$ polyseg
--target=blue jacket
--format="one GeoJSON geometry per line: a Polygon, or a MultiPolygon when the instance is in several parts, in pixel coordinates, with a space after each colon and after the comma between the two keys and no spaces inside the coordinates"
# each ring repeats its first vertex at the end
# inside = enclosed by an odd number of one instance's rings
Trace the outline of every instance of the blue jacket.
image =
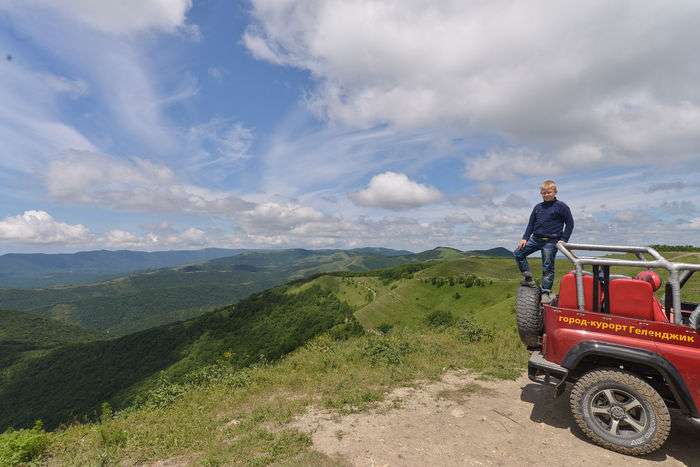
{"type": "Polygon", "coordinates": [[[554,240],[561,240],[568,242],[574,227],[574,221],[569,207],[564,203],[556,199],[552,201],[538,203],[533,209],[523,239],[528,240],[533,233],[537,237],[547,237],[554,240]]]}

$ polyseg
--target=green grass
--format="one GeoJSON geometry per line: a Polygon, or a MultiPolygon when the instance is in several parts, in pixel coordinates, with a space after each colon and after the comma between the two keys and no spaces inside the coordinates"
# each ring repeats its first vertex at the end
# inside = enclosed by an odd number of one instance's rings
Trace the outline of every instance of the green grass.
{"type": "MultiPolygon", "coordinates": [[[[410,274],[328,275],[290,285],[284,292],[292,298],[318,289],[347,303],[368,333],[349,337],[332,329],[314,338],[282,358],[271,363],[264,361],[242,368],[225,360],[199,368],[192,366],[177,381],[164,377],[149,389],[147,403],[102,418],[101,422],[72,425],[48,435],[47,462],[70,465],[127,464],[172,459],[204,465],[243,464],[325,465],[343,462],[314,452],[309,436],[290,427],[289,422],[312,407],[342,414],[362,411],[382,400],[393,388],[439,378],[448,368],[469,368],[487,378],[515,378],[523,372],[528,356],[515,331],[515,296],[519,275],[512,259],[469,258],[438,262],[410,274]],[[484,279],[486,285],[467,287],[456,282],[450,287],[449,278],[472,274],[484,279]],[[441,287],[432,284],[432,278],[443,278],[441,287]]],[[[439,397],[462,398],[480,389],[476,385],[439,397]]],[[[557,279],[572,268],[566,260],[557,261],[557,279]]],[[[539,258],[533,258],[534,275],[539,276],[539,258]]],[[[203,339],[199,351],[205,352],[209,345],[203,339]]]]}
{"type": "Polygon", "coordinates": [[[41,423],[36,423],[33,429],[15,430],[9,429],[0,435],[0,465],[5,466],[25,465],[38,459],[43,456],[49,443],[48,434],[43,431],[41,423]]]}
{"type": "Polygon", "coordinates": [[[52,434],[49,452],[52,462],[71,465],[81,465],[98,463],[140,462],[184,456],[205,464],[241,463],[266,464],[313,455],[308,436],[287,427],[287,423],[311,405],[343,413],[360,411],[382,399],[391,388],[421,380],[438,378],[447,368],[471,368],[493,377],[515,378],[524,368],[527,355],[512,332],[505,331],[495,340],[467,344],[454,328],[426,329],[404,329],[385,336],[368,335],[338,342],[326,334],[316,338],[278,363],[236,371],[221,370],[213,379],[200,386],[194,386],[171,404],[157,408],[147,408],[121,413],[99,424],[77,425],[52,434]]]}
{"type": "MultiPolygon", "coordinates": [[[[333,294],[350,305],[359,321],[369,330],[390,322],[384,334],[369,333],[344,339],[332,330],[315,338],[275,363],[260,363],[242,369],[223,362],[196,370],[177,382],[165,378],[149,392],[150,402],[103,419],[100,423],[75,425],[51,434],[48,458],[54,463],[76,465],[103,463],[135,463],[174,458],[207,465],[232,464],[308,464],[326,465],[332,461],[313,451],[308,435],[290,428],[288,422],[312,406],[340,414],[361,411],[383,399],[386,393],[395,387],[438,378],[449,368],[469,368],[489,378],[516,378],[524,369],[528,357],[514,329],[514,280],[496,280],[483,287],[435,287],[425,280],[438,272],[468,272],[453,265],[447,270],[438,262],[430,268],[414,273],[413,277],[388,281],[380,275],[356,276],[320,276],[306,283],[293,284],[286,292],[290,297],[319,289],[333,294]],[[426,315],[439,308],[450,314],[449,324],[432,326],[426,323],[426,315]]],[[[474,264],[470,258],[458,260],[464,265],[474,264]]]]}

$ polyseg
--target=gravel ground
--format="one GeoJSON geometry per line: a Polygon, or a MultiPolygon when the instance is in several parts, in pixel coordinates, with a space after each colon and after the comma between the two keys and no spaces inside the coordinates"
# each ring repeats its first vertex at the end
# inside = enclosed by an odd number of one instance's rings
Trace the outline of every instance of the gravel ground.
{"type": "Polygon", "coordinates": [[[310,411],[295,421],[294,426],[311,434],[316,450],[358,466],[495,465],[512,466],[615,466],[677,465],[700,466],[700,431],[678,414],[673,414],[673,426],[670,438],[659,451],[641,458],[631,457],[608,451],[589,442],[576,427],[568,408],[568,391],[554,401],[551,389],[531,382],[524,376],[515,381],[480,381],[469,372],[447,372],[441,381],[398,389],[387,395],[385,402],[368,412],[339,416],[320,411],[310,411]]]}

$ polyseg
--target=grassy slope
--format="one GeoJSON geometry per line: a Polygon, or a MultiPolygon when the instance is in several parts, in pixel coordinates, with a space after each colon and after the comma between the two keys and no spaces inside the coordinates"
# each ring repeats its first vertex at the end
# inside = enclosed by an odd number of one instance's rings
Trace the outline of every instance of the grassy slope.
{"type": "Polygon", "coordinates": [[[413,278],[384,283],[376,276],[321,276],[309,282],[295,285],[287,291],[292,296],[308,292],[317,286],[348,302],[367,329],[392,318],[394,326],[388,335],[367,334],[341,341],[323,334],[278,362],[237,371],[221,366],[204,371],[211,377],[191,386],[163,406],[124,412],[95,425],[80,425],[52,434],[51,455],[54,461],[81,464],[101,459],[108,462],[136,462],[180,456],[210,464],[243,462],[265,464],[281,460],[302,464],[327,462],[311,451],[309,436],[284,427],[285,423],[311,404],[342,412],[359,410],[380,399],[390,388],[420,379],[436,378],[447,368],[472,368],[494,377],[515,377],[523,370],[527,356],[514,330],[513,297],[516,274],[512,264],[498,259],[462,258],[456,261],[438,263],[415,274],[413,278]],[[470,343],[456,327],[432,328],[423,323],[426,311],[435,307],[450,309],[455,315],[467,317],[478,326],[491,331],[493,338],[470,343]],[[472,272],[491,273],[492,285],[468,288],[436,287],[423,281],[432,277],[445,277],[472,272]],[[454,291],[459,291],[463,298],[454,299],[454,291]],[[370,299],[368,287],[374,290],[370,299]]]}
{"type": "MultiPolygon", "coordinates": [[[[527,356],[514,329],[514,294],[518,279],[512,260],[461,258],[453,261],[443,261],[414,274],[413,278],[384,283],[379,277],[370,275],[350,277],[324,276],[291,287],[288,293],[294,296],[317,285],[350,304],[366,328],[373,328],[384,323],[394,324],[392,330],[386,335],[371,333],[339,342],[324,333],[277,363],[260,365],[238,371],[218,366],[206,370],[210,377],[190,386],[161,406],[124,412],[93,425],[78,425],[51,435],[50,455],[53,461],[80,464],[97,462],[138,462],[177,456],[207,464],[236,463],[268,464],[275,462],[323,465],[330,460],[312,451],[309,436],[286,427],[287,422],[311,405],[342,413],[358,411],[380,399],[393,387],[439,376],[447,368],[473,368],[488,377],[513,378],[523,370],[527,356]],[[492,332],[493,338],[471,342],[455,327],[432,328],[424,323],[426,312],[437,308],[446,309],[492,332]],[[434,277],[449,278],[467,272],[494,281],[483,287],[435,286],[429,281],[434,277]]],[[[571,268],[562,260],[557,266],[558,277],[571,268]]]]}
{"type": "Polygon", "coordinates": [[[406,263],[415,260],[408,256],[386,257],[388,256],[332,251],[287,250],[268,252],[247,252],[236,256],[209,261],[198,265],[156,270],[89,285],[28,290],[22,289],[0,289],[0,307],[30,312],[89,329],[103,331],[112,336],[119,336],[171,322],[192,318],[212,309],[233,303],[251,294],[280,284],[286,281],[322,272],[339,271],[360,271],[406,263]]]}
{"type": "Polygon", "coordinates": [[[276,359],[296,348],[314,335],[346,320],[352,310],[332,295],[314,288],[295,295],[288,295],[273,289],[246,299],[235,306],[213,312],[192,320],[151,329],[110,341],[97,341],[61,347],[41,357],[13,366],[0,382],[0,432],[5,426],[30,427],[36,419],[42,419],[49,428],[94,412],[104,400],[120,407],[131,402],[160,385],[162,379],[181,382],[183,375],[225,357],[230,368],[242,368],[265,359],[276,359]]]}

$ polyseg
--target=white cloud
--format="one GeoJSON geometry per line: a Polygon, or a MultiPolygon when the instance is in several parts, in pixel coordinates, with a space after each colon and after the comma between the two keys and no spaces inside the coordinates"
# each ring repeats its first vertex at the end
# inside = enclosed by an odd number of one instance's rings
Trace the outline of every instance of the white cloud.
{"type": "Polygon", "coordinates": [[[117,229],[108,231],[97,239],[96,244],[103,247],[122,248],[148,249],[165,248],[180,248],[203,247],[212,244],[213,241],[205,231],[194,227],[190,227],[184,230],[177,230],[165,224],[155,228],[140,236],[125,230],[117,229]]]}
{"type": "Polygon", "coordinates": [[[652,193],[662,191],[681,191],[689,187],[689,184],[683,181],[677,180],[675,181],[671,181],[665,182],[655,183],[649,186],[646,190],[647,193],[652,193]]]}
{"type": "Polygon", "coordinates": [[[466,175],[475,180],[486,182],[518,179],[521,175],[547,177],[561,173],[563,169],[558,162],[538,153],[519,149],[513,149],[500,152],[490,152],[484,156],[468,160],[466,166],[466,175]]]}
{"type": "Polygon", "coordinates": [[[386,172],[375,176],[371,179],[366,189],[349,194],[350,200],[359,205],[369,207],[377,207],[389,209],[404,209],[417,207],[435,203],[441,200],[443,194],[433,187],[412,181],[404,174],[392,172],[386,172]]]}
{"type": "Polygon", "coordinates": [[[261,191],[295,198],[306,193],[330,190],[335,194],[356,189],[357,185],[369,174],[383,172],[393,166],[401,165],[407,173],[419,172],[421,168],[435,160],[445,157],[446,149],[435,147],[442,139],[438,132],[430,130],[410,131],[397,131],[387,128],[376,128],[365,130],[350,129],[339,126],[329,126],[321,129],[308,130],[318,125],[294,113],[275,131],[261,157],[264,164],[264,170],[261,191]]]}
{"type": "Polygon", "coordinates": [[[192,4],[191,0],[125,0],[115,1],[73,0],[58,2],[51,0],[33,0],[34,4],[55,8],[67,17],[81,22],[95,29],[105,33],[118,34],[131,33],[148,30],[155,30],[167,32],[173,32],[184,25],[185,17],[192,4]]]}
{"type": "Polygon", "coordinates": [[[664,201],[659,207],[660,210],[665,213],[669,213],[675,215],[690,215],[698,212],[698,207],[692,201],[684,200],[676,200],[672,201],[664,201]]]}
{"type": "MultiPolygon", "coordinates": [[[[185,24],[185,15],[191,5],[190,0],[155,0],[115,2],[103,2],[88,0],[75,0],[64,2],[37,0],[26,2],[8,0],[2,5],[6,7],[6,20],[31,40],[30,47],[45,58],[33,63],[30,55],[21,64],[49,62],[55,68],[68,71],[72,77],[57,77],[64,82],[44,80],[41,86],[31,81],[26,84],[22,76],[15,82],[24,89],[11,93],[22,109],[49,90],[61,95],[75,98],[90,90],[90,110],[94,115],[74,115],[74,117],[91,117],[99,122],[96,133],[102,142],[109,144],[111,139],[122,140],[122,144],[135,144],[152,154],[172,154],[183,147],[180,132],[167,116],[166,107],[195,95],[198,89],[194,80],[187,74],[181,79],[158,79],[165,62],[161,54],[154,56],[154,49],[145,42],[149,37],[138,32],[180,32],[187,34],[196,29],[185,24]],[[99,133],[101,129],[109,127],[107,134],[99,133]]],[[[43,100],[38,107],[42,114],[64,116],[65,109],[43,100]]],[[[22,70],[19,60],[14,60],[7,71],[22,70]]],[[[10,42],[7,50],[18,46],[10,42]]],[[[0,101],[5,102],[4,96],[0,95],[0,101]]],[[[28,113],[20,110],[21,116],[28,113]]]]}
{"type": "Polygon", "coordinates": [[[530,203],[523,197],[516,194],[511,193],[505,198],[501,204],[501,206],[508,208],[526,208],[530,206],[530,203]]]}
{"type": "Polygon", "coordinates": [[[231,193],[215,191],[184,183],[166,166],[141,159],[134,159],[130,161],[118,160],[88,151],[73,151],[64,158],[52,161],[47,168],[45,179],[49,194],[59,200],[97,205],[104,208],[153,212],[174,212],[207,215],[233,216],[245,210],[251,209],[254,205],[231,193]]]}
{"type": "MultiPolygon", "coordinates": [[[[62,98],[77,99],[88,93],[88,86],[84,80],[45,72],[39,72],[17,61],[4,63],[0,79],[0,137],[2,143],[0,150],[0,168],[29,173],[34,168],[43,166],[52,155],[73,148],[77,149],[94,150],[94,146],[88,138],[74,127],[63,121],[61,110],[62,98]]],[[[4,45],[0,37],[0,48],[4,45]]]]}
{"type": "Polygon", "coordinates": [[[228,169],[246,159],[250,158],[250,150],[255,139],[254,130],[246,127],[241,123],[219,118],[215,118],[207,122],[190,128],[187,135],[188,144],[190,145],[192,154],[192,169],[200,170],[205,168],[210,171],[228,169]]]}
{"type": "Polygon", "coordinates": [[[217,81],[221,81],[227,73],[227,70],[222,67],[212,66],[207,69],[207,72],[209,76],[213,79],[217,81]]]}
{"type": "MultiPolygon", "coordinates": [[[[252,14],[255,20],[242,39],[255,58],[310,71],[318,84],[308,100],[312,108],[331,120],[363,128],[387,123],[396,127],[446,127],[460,134],[498,135],[513,147],[528,147],[553,157],[559,171],[572,171],[582,165],[639,164],[662,165],[695,159],[700,142],[700,92],[697,88],[698,69],[693,59],[700,32],[694,25],[700,16],[700,4],[692,1],[675,2],[672,9],[660,2],[589,2],[572,9],[569,2],[520,2],[513,0],[480,1],[446,0],[437,3],[424,0],[327,1],[323,0],[285,1],[253,0],[252,14]]],[[[520,165],[507,173],[525,170],[525,176],[534,170],[520,165]]],[[[518,154],[503,153],[504,160],[518,154]]]]}
{"type": "Polygon", "coordinates": [[[239,220],[246,230],[251,233],[262,233],[266,234],[284,232],[310,222],[316,222],[324,219],[324,215],[319,211],[311,207],[290,203],[283,204],[272,202],[265,202],[256,205],[253,209],[245,212],[239,220]]]}
{"type": "Polygon", "coordinates": [[[135,246],[139,246],[141,243],[140,239],[135,235],[130,232],[118,229],[114,229],[107,232],[100,238],[100,242],[106,245],[113,246],[123,247],[128,246],[132,247],[135,246]]]}
{"type": "Polygon", "coordinates": [[[57,221],[45,211],[31,210],[19,215],[6,217],[0,221],[0,241],[20,243],[45,244],[59,243],[64,244],[84,243],[90,241],[91,235],[88,229],[82,224],[72,225],[57,221]]]}
{"type": "Polygon", "coordinates": [[[87,83],[81,79],[73,79],[48,73],[37,73],[37,78],[44,83],[47,88],[51,89],[57,93],[64,93],[75,99],[81,97],[88,95],[89,90],[87,83]]]}

